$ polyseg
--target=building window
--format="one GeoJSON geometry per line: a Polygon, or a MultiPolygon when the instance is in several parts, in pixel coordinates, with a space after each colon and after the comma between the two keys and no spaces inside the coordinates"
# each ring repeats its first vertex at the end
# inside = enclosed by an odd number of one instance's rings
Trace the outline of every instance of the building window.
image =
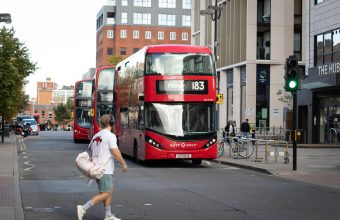
{"type": "Polygon", "coordinates": [[[123,6],[128,6],[128,0],[121,0],[122,7],[123,6]]]}
{"type": "Polygon", "coordinates": [[[151,39],[152,36],[151,31],[146,31],[145,34],[145,39],[151,39]]]}
{"type": "Polygon", "coordinates": [[[47,118],[52,119],[52,113],[49,113],[49,117],[47,118]]]}
{"type": "Polygon", "coordinates": [[[191,24],[191,16],[189,15],[182,15],[182,25],[185,26],[189,26],[190,28],[191,24]]]}
{"type": "Polygon", "coordinates": [[[113,48],[107,48],[107,55],[112,56],[113,54],[113,48]]]}
{"type": "Polygon", "coordinates": [[[107,38],[114,38],[114,34],[113,30],[107,30],[107,38]]]}
{"type": "Polygon", "coordinates": [[[138,39],[139,37],[139,30],[133,30],[133,37],[134,39],[138,39]]]}
{"type": "Polygon", "coordinates": [[[101,14],[99,18],[97,20],[97,31],[103,24],[103,14],[101,14]]]}
{"type": "Polygon", "coordinates": [[[170,32],[170,40],[176,40],[176,32],[170,32]]]}
{"type": "Polygon", "coordinates": [[[125,47],[121,47],[120,50],[120,55],[126,55],[126,48],[125,47]]]}
{"type": "Polygon", "coordinates": [[[133,53],[135,53],[139,51],[139,48],[133,48],[133,53]]]}
{"type": "Polygon", "coordinates": [[[333,31],[333,62],[340,62],[340,29],[338,29],[333,31]]]}
{"type": "Polygon", "coordinates": [[[151,7],[151,0],[134,0],[134,6],[145,7],[151,7]]]}
{"type": "Polygon", "coordinates": [[[159,0],[159,8],[176,8],[176,0],[159,0]]]}
{"type": "Polygon", "coordinates": [[[151,14],[149,13],[134,13],[133,16],[133,23],[136,24],[151,24],[151,14]]]}
{"type": "Polygon", "coordinates": [[[315,0],[315,5],[319,4],[324,2],[326,0],[315,0]]]}
{"type": "Polygon", "coordinates": [[[111,25],[114,24],[115,24],[115,19],[113,18],[107,18],[107,24],[110,24],[108,25],[112,24],[111,25]]]}
{"type": "Polygon", "coordinates": [[[174,26],[176,25],[176,15],[175,15],[159,14],[158,19],[158,23],[159,25],[174,26]]]}
{"type": "Polygon", "coordinates": [[[314,65],[319,66],[317,65],[328,64],[334,62],[339,62],[340,60],[340,29],[337,29],[330,32],[328,32],[315,36],[315,41],[314,46],[315,44],[314,61],[314,65]]]}
{"type": "Polygon", "coordinates": [[[116,6],[116,4],[115,0],[108,0],[108,6],[116,6]]]}
{"type": "Polygon", "coordinates": [[[127,31],[125,30],[121,30],[120,33],[120,37],[122,38],[126,38],[127,36],[127,31]]]}
{"type": "Polygon", "coordinates": [[[163,31],[159,31],[158,34],[158,38],[159,40],[163,40],[164,38],[164,32],[163,31]]]}
{"type": "Polygon", "coordinates": [[[44,118],[45,118],[45,113],[44,109],[41,113],[41,117],[44,118]]]}
{"type": "Polygon", "coordinates": [[[187,32],[183,32],[182,35],[182,40],[187,41],[188,39],[188,33],[187,32]]]}
{"type": "Polygon", "coordinates": [[[121,19],[121,23],[125,24],[128,23],[128,14],[125,12],[124,12],[120,15],[122,16],[121,19]]]}
{"type": "Polygon", "coordinates": [[[183,8],[184,9],[191,9],[191,0],[183,0],[183,6],[182,4],[183,8]]]}

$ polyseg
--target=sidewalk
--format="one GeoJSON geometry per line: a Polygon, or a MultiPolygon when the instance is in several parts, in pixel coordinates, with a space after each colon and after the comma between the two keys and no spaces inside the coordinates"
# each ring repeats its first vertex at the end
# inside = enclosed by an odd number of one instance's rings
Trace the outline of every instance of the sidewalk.
{"type": "Polygon", "coordinates": [[[11,137],[5,137],[4,143],[0,142],[0,215],[2,220],[24,220],[19,183],[18,162],[17,153],[16,140],[16,136],[12,135],[11,137]]]}
{"type": "MultiPolygon", "coordinates": [[[[255,152],[249,160],[243,159],[236,159],[235,155],[231,155],[227,152],[221,157],[215,160],[221,163],[244,168],[251,169],[286,178],[301,181],[333,188],[340,190],[340,148],[335,148],[332,145],[324,146],[317,148],[313,145],[308,146],[304,144],[303,148],[298,146],[297,153],[297,167],[296,171],[293,171],[292,149],[288,148],[290,164],[285,164],[283,156],[278,157],[275,163],[275,156],[268,156],[267,163],[265,160],[263,148],[259,148],[257,163],[255,160],[255,152]]],[[[284,152],[285,147],[278,147],[278,151],[284,152]]],[[[274,147],[269,150],[274,152],[274,147]]]]}

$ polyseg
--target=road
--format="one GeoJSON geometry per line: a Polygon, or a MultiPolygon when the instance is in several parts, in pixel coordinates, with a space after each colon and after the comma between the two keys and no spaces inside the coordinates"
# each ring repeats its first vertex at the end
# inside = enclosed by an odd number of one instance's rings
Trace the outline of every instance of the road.
{"type": "MultiPolygon", "coordinates": [[[[338,190],[286,179],[249,170],[218,164],[205,160],[201,166],[193,166],[190,162],[176,161],[160,161],[139,165],[128,159],[129,173],[124,173],[117,169],[115,175],[115,191],[113,195],[112,211],[119,217],[125,220],[143,219],[148,220],[155,219],[160,220],[174,219],[178,220],[199,219],[223,220],[228,219],[309,219],[339,219],[340,213],[339,207],[340,191],[338,190]]],[[[25,220],[73,220],[77,219],[76,214],[76,205],[84,203],[97,192],[96,184],[86,185],[87,181],[74,166],[75,157],[86,148],[86,144],[73,144],[72,132],[40,132],[40,136],[28,137],[18,148],[20,183],[25,220]]],[[[88,210],[84,219],[98,220],[104,218],[103,206],[101,204],[88,210]]]]}

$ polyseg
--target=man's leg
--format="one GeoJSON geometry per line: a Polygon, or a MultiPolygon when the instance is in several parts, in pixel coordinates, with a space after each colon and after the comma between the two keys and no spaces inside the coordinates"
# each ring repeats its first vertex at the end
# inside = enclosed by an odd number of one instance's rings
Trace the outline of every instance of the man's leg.
{"type": "Polygon", "coordinates": [[[112,193],[110,193],[110,195],[104,200],[105,216],[106,217],[110,217],[112,215],[111,211],[112,197],[112,193]]]}
{"type": "Polygon", "coordinates": [[[92,201],[94,205],[98,204],[98,203],[106,201],[107,198],[111,196],[110,195],[113,193],[109,192],[99,192],[101,193],[97,195],[92,198],[91,201],[92,201]]]}

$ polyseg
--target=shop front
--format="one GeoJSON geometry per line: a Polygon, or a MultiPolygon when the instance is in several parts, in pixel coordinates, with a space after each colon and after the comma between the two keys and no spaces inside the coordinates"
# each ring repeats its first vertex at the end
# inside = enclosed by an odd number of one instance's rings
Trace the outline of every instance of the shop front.
{"type": "Polygon", "coordinates": [[[306,105],[306,111],[298,111],[298,124],[303,126],[304,122],[303,122],[306,118],[306,129],[310,135],[308,139],[308,143],[322,143],[326,144],[333,143],[337,137],[337,142],[340,143],[340,66],[340,62],[333,63],[317,66],[308,70],[308,77],[303,82],[303,89],[298,97],[298,108],[303,110],[306,105]]]}

